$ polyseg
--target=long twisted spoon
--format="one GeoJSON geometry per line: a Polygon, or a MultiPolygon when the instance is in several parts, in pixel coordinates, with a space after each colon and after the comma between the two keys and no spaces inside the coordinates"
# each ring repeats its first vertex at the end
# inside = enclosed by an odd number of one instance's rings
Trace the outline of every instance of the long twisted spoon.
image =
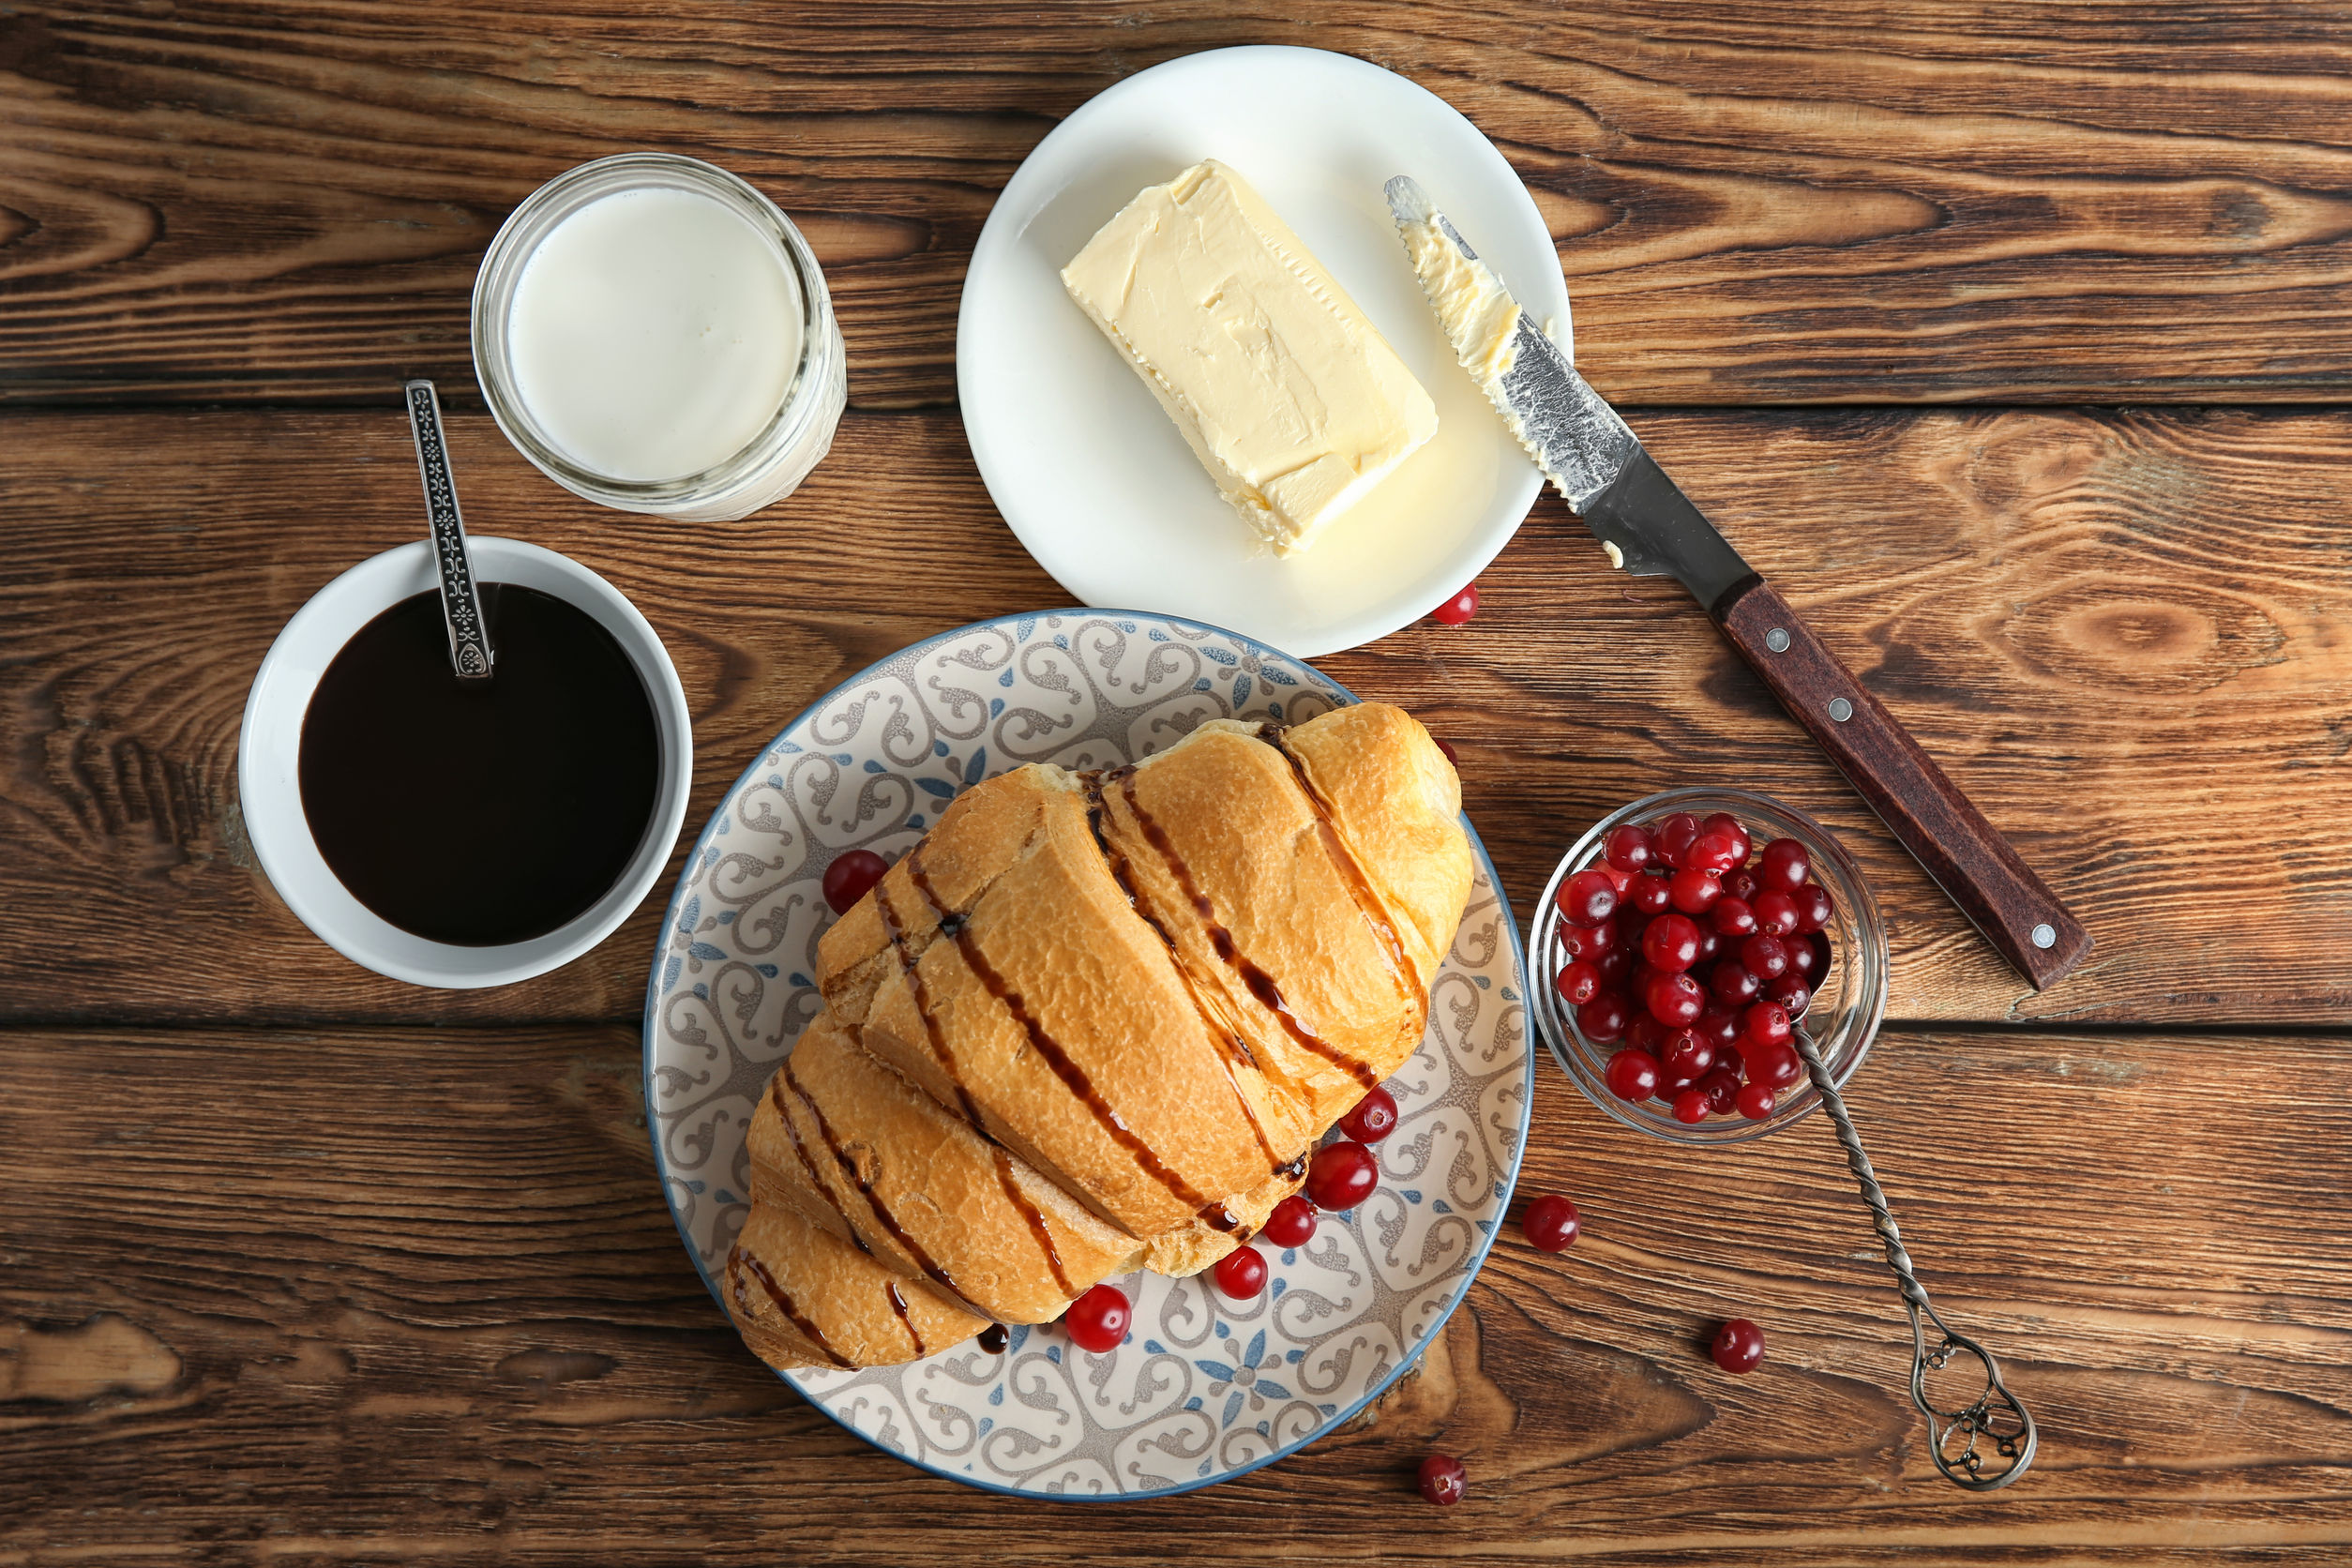
{"type": "Polygon", "coordinates": [[[1933,1305],[1902,1243],[1896,1222],[1839,1092],[1814,1043],[1800,1030],[1792,1037],[1843,1146],[1885,1250],[1888,1265],[1899,1281],[1915,1344],[1909,1378],[1911,1399],[1928,1422],[1932,1459],[1940,1472],[1956,1485],[1974,1491],[1993,1491],[2024,1475],[2035,1457],[2038,1437],[2033,1417],[2004,1384],[1996,1359],[1978,1342],[1951,1329],[1933,1305]],[[1944,1410],[1930,1403],[1925,1385],[1927,1373],[1944,1368],[1962,1350],[1975,1356],[1984,1366],[1986,1387],[1972,1403],[1957,1410],[1944,1410]],[[1979,1439],[1989,1440],[1995,1455],[2008,1464],[1989,1474],[1979,1439]],[[1941,1339],[1931,1350],[1923,1319],[1932,1321],[1941,1339]]]}
{"type": "Polygon", "coordinates": [[[429,529],[437,565],[453,669],[461,680],[487,681],[492,674],[496,656],[486,625],[446,452],[436,390],[430,380],[406,381],[403,391],[428,504],[429,529]]]}

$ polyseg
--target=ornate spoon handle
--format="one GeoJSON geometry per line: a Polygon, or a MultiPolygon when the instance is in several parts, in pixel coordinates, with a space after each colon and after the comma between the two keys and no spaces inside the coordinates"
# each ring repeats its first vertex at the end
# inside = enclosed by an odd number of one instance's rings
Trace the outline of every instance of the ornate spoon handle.
{"type": "Polygon", "coordinates": [[[404,394],[428,504],[429,526],[441,580],[441,594],[449,637],[452,665],[458,676],[467,680],[490,678],[495,657],[483,616],[443,434],[436,391],[432,381],[420,379],[404,383],[404,394]]]}
{"type": "Polygon", "coordinates": [[[2038,1437],[2033,1417],[2004,1384],[1996,1359],[1976,1341],[1951,1329],[1936,1310],[1902,1243],[1896,1222],[1840,1094],[1815,1044],[1800,1030],[1792,1038],[1835,1129],[1883,1244],[1888,1264],[1899,1282],[1915,1343],[1909,1379],[1911,1399],[1928,1422],[1932,1458],[1938,1470],[1956,1485],[1980,1492],[1999,1489],[2024,1474],[2035,1457],[2038,1437]],[[1956,1411],[1938,1409],[1928,1398],[1924,1381],[1930,1370],[1941,1370],[1962,1350],[1975,1356],[1984,1366],[1985,1387],[1973,1402],[1956,1411]],[[1990,1440],[1996,1456],[2008,1462],[2001,1470],[1987,1474],[1985,1455],[1979,1451],[1979,1439],[1990,1440]],[[1923,1319],[1932,1321],[1941,1338],[1931,1350],[1923,1319]]]}

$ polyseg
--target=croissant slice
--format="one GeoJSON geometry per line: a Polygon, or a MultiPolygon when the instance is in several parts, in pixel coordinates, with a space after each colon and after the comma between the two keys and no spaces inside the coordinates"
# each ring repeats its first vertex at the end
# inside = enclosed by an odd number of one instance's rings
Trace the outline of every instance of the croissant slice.
{"type": "Polygon", "coordinates": [[[965,1311],[927,1284],[903,1279],[788,1205],[756,1203],[724,1266],[721,1298],[750,1349],[775,1367],[848,1367],[895,1364],[922,1358],[964,1341],[986,1326],[986,1320],[965,1311]]]}
{"type": "Polygon", "coordinates": [[[1001,1322],[1050,1321],[1079,1293],[1103,1278],[1136,1267],[1143,1249],[1134,1239],[1106,1224],[1018,1157],[991,1141],[872,1056],[828,1012],[812,1022],[772,1081],[748,1134],[753,1202],[783,1201],[903,1276],[927,1279],[947,1295],[1001,1322]]]}

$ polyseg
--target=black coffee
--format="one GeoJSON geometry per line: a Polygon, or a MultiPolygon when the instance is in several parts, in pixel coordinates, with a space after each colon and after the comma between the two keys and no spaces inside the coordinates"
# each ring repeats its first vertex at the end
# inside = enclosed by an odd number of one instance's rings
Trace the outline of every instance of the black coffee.
{"type": "Polygon", "coordinates": [[[419,594],[377,615],[338,654],[321,679],[304,717],[299,769],[304,813],[324,860],[354,897],[386,921],[421,937],[459,945],[501,945],[548,934],[589,909],[613,886],[639,847],[654,811],[660,758],[655,714],[644,684],[614,638],[584,611],[549,594],[511,584],[481,584],[480,594],[496,661],[490,681],[460,681],[452,671],[439,594],[419,594]]]}

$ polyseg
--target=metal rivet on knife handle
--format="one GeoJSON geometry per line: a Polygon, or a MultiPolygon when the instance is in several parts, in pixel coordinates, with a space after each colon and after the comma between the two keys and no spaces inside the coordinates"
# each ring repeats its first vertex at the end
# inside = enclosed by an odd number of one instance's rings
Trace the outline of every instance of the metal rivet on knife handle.
{"type": "Polygon", "coordinates": [[[1842,696],[1832,700],[1828,706],[1828,712],[1832,720],[1843,724],[1850,719],[1854,711],[1852,703],[1842,696]]]}
{"type": "Polygon", "coordinates": [[[1766,633],[1765,643],[1769,650],[1774,653],[1786,652],[1790,644],[1789,635],[1785,628],[1773,627],[1766,633]]]}
{"type": "Polygon", "coordinates": [[[2053,926],[2047,923],[2035,925],[2030,933],[2030,938],[2037,948],[2047,949],[2054,946],[2057,939],[2057,933],[2053,926]]]}

